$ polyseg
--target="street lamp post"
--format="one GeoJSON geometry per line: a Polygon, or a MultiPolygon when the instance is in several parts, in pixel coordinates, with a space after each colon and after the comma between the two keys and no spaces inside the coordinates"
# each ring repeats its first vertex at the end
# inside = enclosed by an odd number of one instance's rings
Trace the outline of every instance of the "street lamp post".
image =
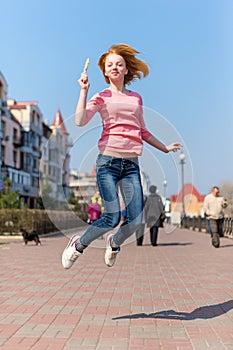
{"type": "Polygon", "coordinates": [[[163,182],[164,194],[163,192],[164,198],[164,206],[166,203],[166,193],[167,183],[166,178],[163,182]]]}
{"type": "Polygon", "coordinates": [[[181,167],[181,174],[182,190],[182,218],[185,216],[185,211],[184,194],[184,169],[185,159],[185,155],[182,151],[179,156],[181,167]]]}

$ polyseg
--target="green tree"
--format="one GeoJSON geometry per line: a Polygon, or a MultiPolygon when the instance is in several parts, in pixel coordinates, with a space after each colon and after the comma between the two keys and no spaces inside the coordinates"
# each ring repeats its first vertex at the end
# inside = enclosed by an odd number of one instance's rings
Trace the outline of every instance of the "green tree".
{"type": "Polygon", "coordinates": [[[72,191],[70,195],[70,197],[68,201],[68,202],[74,211],[79,211],[81,206],[80,205],[78,202],[78,201],[75,196],[74,192],[72,191]]]}
{"type": "Polygon", "coordinates": [[[21,203],[19,195],[19,191],[12,191],[11,188],[11,182],[10,178],[7,178],[3,183],[3,188],[1,192],[0,190],[0,209],[20,209],[21,207],[21,203]]]}

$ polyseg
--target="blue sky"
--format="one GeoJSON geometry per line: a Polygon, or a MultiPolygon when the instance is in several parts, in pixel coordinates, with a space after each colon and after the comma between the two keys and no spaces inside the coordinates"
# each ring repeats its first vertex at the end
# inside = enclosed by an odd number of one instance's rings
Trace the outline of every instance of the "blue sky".
{"type": "MultiPolygon", "coordinates": [[[[121,0],[107,2],[102,0],[85,2],[77,0],[56,1],[0,0],[1,12],[1,39],[0,70],[4,75],[8,84],[8,97],[18,100],[37,100],[44,118],[52,122],[57,109],[60,109],[68,129],[75,141],[75,145],[71,153],[71,167],[82,170],[89,169],[95,161],[96,146],[99,130],[99,120],[97,116],[92,128],[75,128],[73,122],[73,117],[79,92],[77,80],[87,57],[91,60],[88,72],[91,83],[89,97],[106,86],[97,64],[99,56],[115,43],[127,43],[143,53],[140,57],[150,65],[150,73],[148,77],[133,84],[129,87],[142,95],[146,112],[145,119],[152,132],[163,141],[171,142],[178,138],[184,142],[184,151],[186,155],[185,174],[185,182],[192,181],[200,193],[206,194],[212,185],[219,184],[226,181],[233,183],[232,142],[233,120],[232,116],[233,108],[233,64],[232,31],[233,0],[146,0],[138,2],[121,0]]],[[[163,179],[168,181],[167,194],[177,193],[180,187],[180,164],[177,156],[165,155],[146,146],[141,162],[144,170],[149,173],[152,182],[157,184],[161,192],[163,179]]]]}

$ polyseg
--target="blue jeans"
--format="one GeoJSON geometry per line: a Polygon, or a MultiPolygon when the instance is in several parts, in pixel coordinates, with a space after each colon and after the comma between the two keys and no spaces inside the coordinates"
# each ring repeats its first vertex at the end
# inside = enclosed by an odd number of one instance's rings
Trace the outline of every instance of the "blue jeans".
{"type": "Polygon", "coordinates": [[[140,175],[140,171],[137,157],[131,158],[120,158],[99,154],[96,162],[97,182],[104,209],[104,213],[102,217],[89,226],[80,239],[80,243],[84,246],[88,246],[91,242],[117,226],[120,222],[121,216],[121,212],[118,189],[120,190],[126,209],[126,219],[122,224],[114,235],[113,240],[116,246],[120,246],[130,235],[132,235],[141,223],[142,219],[143,201],[143,195],[140,175]]]}

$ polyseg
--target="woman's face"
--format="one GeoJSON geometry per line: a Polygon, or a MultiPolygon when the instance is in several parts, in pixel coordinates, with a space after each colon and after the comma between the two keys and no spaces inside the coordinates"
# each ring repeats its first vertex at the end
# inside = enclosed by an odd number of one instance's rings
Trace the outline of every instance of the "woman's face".
{"type": "Polygon", "coordinates": [[[108,77],[110,81],[114,82],[115,81],[124,81],[124,78],[125,76],[128,72],[124,58],[122,56],[115,54],[110,54],[106,57],[105,66],[105,76],[107,76],[108,77]]]}

